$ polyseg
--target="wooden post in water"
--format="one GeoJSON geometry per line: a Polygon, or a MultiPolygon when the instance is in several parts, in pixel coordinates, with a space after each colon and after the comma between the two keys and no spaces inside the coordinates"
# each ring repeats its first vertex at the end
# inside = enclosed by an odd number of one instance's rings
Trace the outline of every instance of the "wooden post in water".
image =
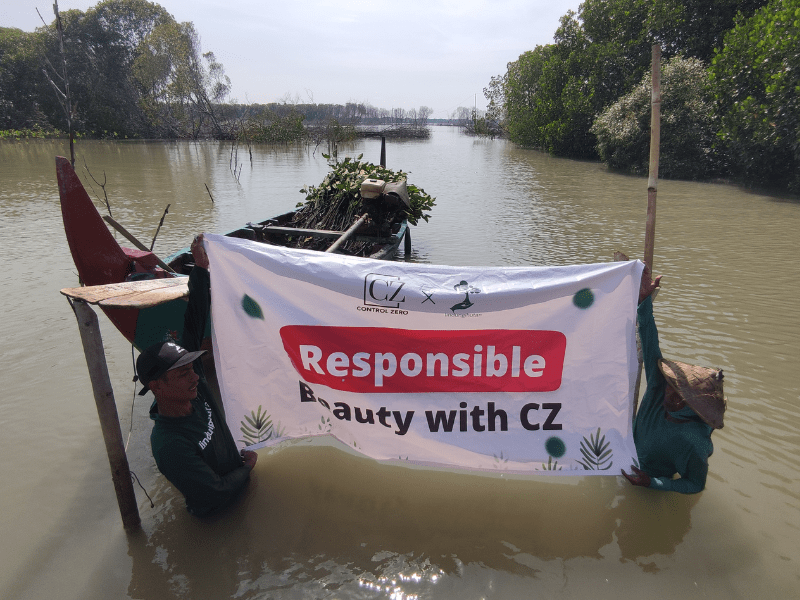
{"type": "MultiPolygon", "coordinates": [[[[411,248],[410,227],[407,226],[406,231],[404,235],[404,251],[405,255],[411,255],[411,248]]],[[[385,136],[381,136],[381,145],[380,162],[380,166],[384,168],[386,167],[386,140],[385,136]]]]}
{"type": "MultiPolygon", "coordinates": [[[[651,81],[652,85],[651,100],[651,129],[649,163],[648,197],[644,256],[644,262],[652,271],[653,267],[656,214],[656,204],[660,150],[660,115],[661,95],[660,88],[661,72],[660,68],[661,56],[661,50],[660,45],[652,45],[652,62],[651,81]]],[[[634,418],[638,409],[638,400],[641,384],[643,365],[640,360],[636,379],[633,409],[634,418]]]]}
{"type": "MultiPolygon", "coordinates": [[[[386,140],[385,136],[381,136],[380,166],[384,168],[386,167],[386,140]]],[[[407,226],[406,231],[404,235],[404,251],[405,255],[411,254],[411,248],[410,227],[407,226]]]]}
{"type": "Polygon", "coordinates": [[[119,422],[118,414],[106,362],[97,316],[93,309],[85,302],[75,299],[72,304],[77,320],[104,440],[112,474],[112,478],[123,523],[124,529],[128,532],[137,531],[141,526],[141,522],[119,422]]]}

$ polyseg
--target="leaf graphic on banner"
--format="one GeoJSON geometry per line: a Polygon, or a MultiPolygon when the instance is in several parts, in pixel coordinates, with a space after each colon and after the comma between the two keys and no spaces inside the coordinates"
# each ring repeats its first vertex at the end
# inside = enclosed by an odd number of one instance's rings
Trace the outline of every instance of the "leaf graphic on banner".
{"type": "Polygon", "coordinates": [[[263,312],[259,304],[252,298],[249,295],[245,294],[242,300],[242,307],[247,314],[252,317],[264,320],[263,312]]]}
{"type": "Polygon", "coordinates": [[[562,470],[562,466],[558,466],[558,461],[553,461],[553,457],[549,456],[547,464],[542,463],[543,470],[562,470]]]}
{"type": "Polygon", "coordinates": [[[279,426],[275,428],[270,417],[259,404],[257,411],[251,411],[251,415],[245,415],[245,419],[241,421],[241,425],[240,430],[244,437],[241,441],[248,447],[257,443],[265,441],[273,437],[280,437],[282,433],[279,426]]]}
{"type": "Polygon", "coordinates": [[[608,470],[613,464],[612,458],[613,452],[610,448],[610,442],[605,440],[605,434],[600,438],[601,429],[599,426],[595,435],[590,435],[589,440],[584,436],[580,446],[580,450],[585,459],[576,461],[586,470],[608,470]]]}
{"type": "Polygon", "coordinates": [[[501,451],[499,456],[495,454],[493,454],[495,461],[495,463],[499,463],[495,465],[494,464],[495,468],[500,464],[507,463],[509,459],[508,458],[508,457],[504,455],[503,451],[501,451]]]}

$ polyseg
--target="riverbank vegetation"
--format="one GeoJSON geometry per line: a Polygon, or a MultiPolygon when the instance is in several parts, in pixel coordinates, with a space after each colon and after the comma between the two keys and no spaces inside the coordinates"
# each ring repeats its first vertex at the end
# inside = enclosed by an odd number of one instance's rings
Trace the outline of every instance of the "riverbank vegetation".
{"type": "Polygon", "coordinates": [[[71,128],[77,135],[93,138],[128,139],[226,139],[252,142],[327,141],[337,143],[363,134],[379,132],[387,136],[428,137],[427,120],[433,110],[424,106],[417,109],[379,109],[363,103],[340,105],[306,103],[288,97],[279,102],[262,105],[238,103],[230,98],[231,82],[213,52],[202,52],[199,35],[191,22],[179,23],[160,5],[144,0],[105,0],[84,12],[72,9],[60,13],[63,35],[63,46],[55,21],[32,32],[0,27],[0,130],[9,138],[55,136],[70,130],[64,97],[68,80],[71,109],[71,128]],[[67,64],[65,79],[62,64],[67,64]]]}
{"type": "Polygon", "coordinates": [[[505,73],[492,78],[484,91],[488,103],[487,120],[499,123],[510,139],[521,145],[539,148],[558,156],[601,159],[613,168],[634,172],[646,172],[648,156],[651,45],[660,44],[663,52],[661,174],[668,177],[700,179],[722,176],[800,192],[800,0],[586,0],[575,14],[572,10],[562,17],[552,44],[538,46],[509,63],[505,73]]]}

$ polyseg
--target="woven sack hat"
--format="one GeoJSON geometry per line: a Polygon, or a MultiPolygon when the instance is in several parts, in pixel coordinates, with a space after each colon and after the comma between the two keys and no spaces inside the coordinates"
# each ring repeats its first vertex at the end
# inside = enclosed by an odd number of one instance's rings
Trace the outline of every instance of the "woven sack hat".
{"type": "Polygon", "coordinates": [[[721,429],[723,425],[723,418],[726,407],[726,399],[723,393],[723,375],[722,370],[683,363],[666,359],[659,359],[659,368],[667,381],[680,395],[686,403],[702,420],[715,429],[721,429]]]}

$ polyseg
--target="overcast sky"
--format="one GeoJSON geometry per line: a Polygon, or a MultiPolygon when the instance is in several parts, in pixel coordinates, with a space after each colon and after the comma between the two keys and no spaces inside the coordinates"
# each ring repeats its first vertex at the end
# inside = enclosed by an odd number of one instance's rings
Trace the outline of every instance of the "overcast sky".
{"type": "MultiPolygon", "coordinates": [[[[477,97],[478,108],[486,107],[482,91],[492,76],[505,73],[507,63],[539,44],[551,43],[560,17],[569,10],[578,10],[578,0],[164,0],[159,3],[179,21],[192,21],[201,38],[203,51],[213,51],[232,81],[232,97],[241,102],[272,102],[288,98],[306,102],[327,103],[366,102],[381,108],[430,106],[435,118],[446,118],[459,106],[472,107],[477,97]]],[[[48,23],[53,21],[52,0],[0,0],[0,25],[31,31],[41,24],[36,7],[48,23]]],[[[79,9],[84,11],[97,4],[96,0],[59,0],[59,10],[79,9]]]]}

